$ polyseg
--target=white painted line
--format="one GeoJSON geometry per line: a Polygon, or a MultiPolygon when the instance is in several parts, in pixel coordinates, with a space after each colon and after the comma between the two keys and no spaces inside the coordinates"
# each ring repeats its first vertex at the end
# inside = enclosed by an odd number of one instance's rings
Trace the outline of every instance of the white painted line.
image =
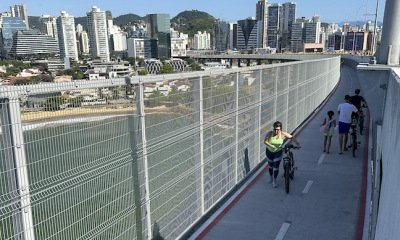
{"type": "Polygon", "coordinates": [[[308,181],[308,182],[302,193],[305,194],[303,193],[308,193],[308,192],[310,189],[313,183],[313,181],[308,181]]]}
{"type": "Polygon", "coordinates": [[[276,240],[283,240],[290,226],[290,224],[288,223],[283,223],[281,228],[278,234],[275,239],[276,240]]]}
{"type": "Polygon", "coordinates": [[[326,155],[327,154],[322,154],[318,162],[318,164],[322,164],[323,161],[326,155]]]}

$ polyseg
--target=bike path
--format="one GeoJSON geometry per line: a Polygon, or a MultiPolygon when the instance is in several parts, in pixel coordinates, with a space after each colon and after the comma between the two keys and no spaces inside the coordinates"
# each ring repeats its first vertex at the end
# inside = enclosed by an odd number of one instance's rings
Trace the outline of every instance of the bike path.
{"type": "MultiPolygon", "coordinates": [[[[354,95],[355,88],[361,89],[356,72],[350,68],[345,66],[341,72],[341,81],[336,91],[329,100],[296,138],[302,146],[301,150],[293,150],[296,165],[298,169],[295,173],[295,179],[291,181],[289,195],[284,191],[283,167],[281,163],[279,176],[277,180],[278,187],[274,188],[268,182],[269,174],[267,169],[259,177],[228,211],[221,214],[211,223],[206,231],[196,233],[191,239],[204,239],[208,240],[219,239],[223,240],[246,239],[289,239],[302,240],[315,239],[338,240],[355,239],[359,215],[364,162],[364,157],[366,138],[364,128],[364,135],[357,138],[361,143],[356,151],[356,158],[353,158],[351,149],[339,155],[338,133],[336,130],[333,137],[330,154],[323,153],[323,136],[319,131],[320,125],[330,109],[336,113],[334,117],[338,120],[337,107],[343,101],[345,94],[354,95]],[[305,193],[306,186],[311,184],[310,188],[305,193]],[[321,164],[317,163],[322,160],[321,164]]],[[[363,125],[368,127],[368,118],[363,125]]],[[[368,110],[364,110],[366,117],[368,110]]]]}

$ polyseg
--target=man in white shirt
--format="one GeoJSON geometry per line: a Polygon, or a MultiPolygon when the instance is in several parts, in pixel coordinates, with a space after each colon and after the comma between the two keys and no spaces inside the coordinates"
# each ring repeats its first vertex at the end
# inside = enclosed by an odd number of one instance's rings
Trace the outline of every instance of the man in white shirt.
{"type": "Polygon", "coordinates": [[[346,95],[344,101],[345,99],[345,103],[341,104],[338,107],[339,121],[339,140],[340,150],[339,154],[342,154],[343,138],[343,134],[345,134],[344,145],[343,150],[346,151],[348,150],[347,145],[348,136],[349,130],[351,126],[351,117],[353,112],[357,113],[360,116],[366,117],[362,114],[361,114],[355,106],[349,103],[351,101],[351,97],[348,95],[346,95]]]}

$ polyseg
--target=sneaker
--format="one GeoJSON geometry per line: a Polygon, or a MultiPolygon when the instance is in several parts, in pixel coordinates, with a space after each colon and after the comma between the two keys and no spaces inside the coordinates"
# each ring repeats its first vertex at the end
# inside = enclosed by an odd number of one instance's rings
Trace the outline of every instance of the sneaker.
{"type": "Polygon", "coordinates": [[[273,178],[271,176],[268,181],[268,183],[272,183],[273,182],[273,178]]]}
{"type": "Polygon", "coordinates": [[[275,182],[274,180],[272,184],[275,189],[277,186],[276,180],[275,182]]]}

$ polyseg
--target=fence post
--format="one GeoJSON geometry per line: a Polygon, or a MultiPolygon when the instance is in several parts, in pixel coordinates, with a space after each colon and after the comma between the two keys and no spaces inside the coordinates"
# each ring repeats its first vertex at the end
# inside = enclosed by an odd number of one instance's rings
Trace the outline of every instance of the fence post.
{"type": "Polygon", "coordinates": [[[201,75],[198,80],[199,81],[194,81],[194,87],[195,117],[195,121],[198,121],[199,129],[199,133],[196,137],[199,144],[199,148],[195,147],[195,154],[196,164],[200,164],[200,178],[201,184],[200,182],[201,194],[201,212],[204,216],[205,209],[204,196],[205,198],[204,187],[204,135],[203,130],[204,132],[203,110],[204,110],[203,103],[203,80],[201,75]]]}
{"type": "Polygon", "coordinates": [[[289,66],[288,64],[287,69],[285,69],[285,75],[286,87],[285,91],[286,93],[286,118],[285,116],[286,122],[284,126],[285,130],[286,131],[290,133],[289,127],[288,122],[289,124],[289,96],[290,88],[289,90],[290,82],[290,64],[289,66]]]}
{"type": "MultiPolygon", "coordinates": [[[[147,153],[146,130],[144,104],[144,89],[142,81],[144,79],[140,78],[140,82],[136,87],[136,92],[137,112],[139,119],[138,127],[139,143],[141,142],[142,148],[142,159],[144,168],[145,188],[145,208],[146,210],[145,215],[147,222],[147,235],[148,233],[147,239],[152,239],[151,219],[150,198],[149,179],[148,168],[147,153]]],[[[140,152],[140,146],[139,149],[140,152]]]]}
{"type": "Polygon", "coordinates": [[[16,211],[13,215],[13,222],[15,237],[15,239],[22,240],[35,240],[33,225],[33,222],[29,190],[29,183],[25,152],[22,126],[21,121],[20,108],[18,96],[16,95],[11,97],[8,99],[0,99],[0,117],[1,121],[2,135],[4,146],[5,163],[7,171],[9,188],[11,197],[12,207],[16,211]]]}
{"type": "Polygon", "coordinates": [[[235,134],[234,132],[235,140],[235,155],[234,159],[235,163],[234,162],[235,172],[235,186],[238,182],[238,143],[239,119],[239,111],[238,113],[239,105],[239,72],[237,72],[235,78],[234,88],[235,106],[235,134]]]}
{"type": "Polygon", "coordinates": [[[255,108],[256,113],[255,116],[255,126],[256,130],[255,137],[255,147],[256,147],[255,151],[257,159],[257,162],[260,163],[261,159],[260,159],[261,139],[260,135],[261,127],[261,122],[262,112],[261,114],[262,106],[262,92],[261,94],[262,88],[262,77],[263,73],[261,69],[259,70],[258,71],[258,77],[256,77],[257,83],[256,81],[256,86],[255,93],[257,105],[258,107],[255,108]]]}

